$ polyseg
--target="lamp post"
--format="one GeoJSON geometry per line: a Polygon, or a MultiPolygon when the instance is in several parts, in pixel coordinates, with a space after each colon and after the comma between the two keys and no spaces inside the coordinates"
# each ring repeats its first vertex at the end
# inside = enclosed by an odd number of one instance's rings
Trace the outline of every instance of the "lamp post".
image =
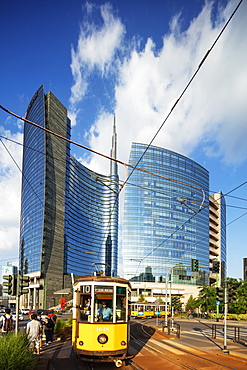
{"type": "Polygon", "coordinates": [[[173,266],[167,271],[166,278],[166,286],[165,301],[165,324],[166,328],[168,326],[167,324],[168,322],[167,317],[168,301],[167,293],[168,291],[168,277],[174,266],[173,266]]]}
{"type": "MultiPolygon", "coordinates": [[[[167,292],[168,294],[168,277],[171,272],[172,272],[173,268],[178,267],[178,265],[173,265],[175,266],[170,267],[168,271],[167,270],[166,279],[166,286],[165,291],[166,289],[165,296],[165,325],[167,328],[167,321],[168,323],[167,317],[168,301],[167,292]]],[[[179,263],[179,267],[190,267],[190,265],[180,264],[179,263]]]]}

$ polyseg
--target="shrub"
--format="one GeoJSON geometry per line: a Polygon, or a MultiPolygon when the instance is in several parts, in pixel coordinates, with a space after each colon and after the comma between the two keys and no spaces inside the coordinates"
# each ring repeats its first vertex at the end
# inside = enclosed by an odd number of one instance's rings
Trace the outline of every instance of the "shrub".
{"type": "Polygon", "coordinates": [[[56,334],[62,330],[67,326],[67,322],[58,318],[55,325],[54,332],[56,334]]]}
{"type": "Polygon", "coordinates": [[[32,369],[37,359],[33,353],[29,351],[29,342],[26,335],[27,334],[19,333],[16,336],[13,332],[0,336],[0,370],[16,370],[18,367],[18,370],[27,370],[32,369]]]}

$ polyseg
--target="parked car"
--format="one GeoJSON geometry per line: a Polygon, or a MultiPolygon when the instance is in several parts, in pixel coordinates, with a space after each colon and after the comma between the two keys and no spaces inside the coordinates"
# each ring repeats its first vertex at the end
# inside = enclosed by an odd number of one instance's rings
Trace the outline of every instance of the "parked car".
{"type": "Polygon", "coordinates": [[[30,310],[26,308],[25,308],[21,310],[22,314],[25,315],[29,314],[30,310]]]}

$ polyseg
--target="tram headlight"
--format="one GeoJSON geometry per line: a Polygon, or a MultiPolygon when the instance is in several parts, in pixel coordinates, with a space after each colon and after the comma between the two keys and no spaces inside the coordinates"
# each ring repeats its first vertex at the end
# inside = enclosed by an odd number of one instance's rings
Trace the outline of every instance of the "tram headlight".
{"type": "Polygon", "coordinates": [[[108,342],[108,336],[105,334],[100,334],[97,339],[100,344],[104,344],[108,342]]]}
{"type": "Polygon", "coordinates": [[[124,346],[126,345],[126,342],[125,341],[121,341],[121,345],[124,346]]]}
{"type": "Polygon", "coordinates": [[[85,343],[83,341],[79,341],[79,345],[81,346],[85,343]]]}

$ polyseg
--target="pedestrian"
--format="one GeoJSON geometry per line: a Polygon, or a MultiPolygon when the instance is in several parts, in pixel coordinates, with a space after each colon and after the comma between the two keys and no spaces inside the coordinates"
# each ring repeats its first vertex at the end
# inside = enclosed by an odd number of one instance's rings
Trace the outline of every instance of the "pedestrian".
{"type": "Polygon", "coordinates": [[[34,351],[35,348],[38,355],[40,354],[40,336],[42,332],[42,326],[39,320],[37,320],[37,314],[35,313],[31,315],[31,322],[30,320],[27,324],[26,335],[27,333],[28,337],[30,343],[29,347],[31,351],[34,351]]]}
{"type": "Polygon", "coordinates": [[[51,318],[47,316],[46,316],[44,320],[44,330],[46,338],[46,345],[49,345],[53,340],[54,324],[51,318]]]}
{"type": "Polygon", "coordinates": [[[52,320],[53,324],[52,333],[52,338],[54,335],[54,330],[57,319],[57,316],[55,315],[53,309],[49,315],[48,313],[48,317],[52,320]]]}
{"type": "Polygon", "coordinates": [[[13,317],[12,317],[10,309],[6,308],[5,310],[5,314],[4,315],[0,317],[0,331],[3,333],[1,334],[5,334],[9,332],[13,331],[13,317]]]}
{"type": "Polygon", "coordinates": [[[37,313],[37,321],[39,321],[41,325],[41,329],[40,340],[40,349],[42,348],[43,342],[43,321],[41,315],[41,313],[37,313]]]}

